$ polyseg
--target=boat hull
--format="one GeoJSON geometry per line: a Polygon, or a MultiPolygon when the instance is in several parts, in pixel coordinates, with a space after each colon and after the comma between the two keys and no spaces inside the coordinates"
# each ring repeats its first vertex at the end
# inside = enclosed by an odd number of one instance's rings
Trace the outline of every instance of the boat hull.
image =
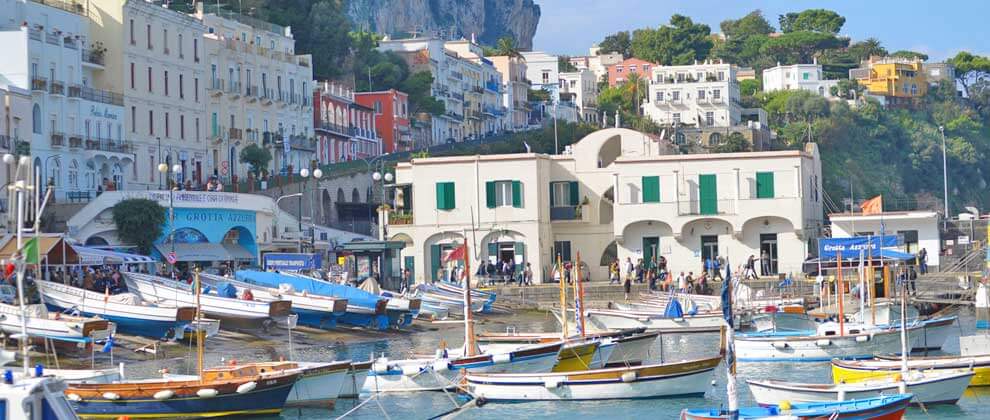
{"type": "MultiPolygon", "coordinates": [[[[291,311],[291,301],[269,302],[250,301],[239,299],[222,297],[206,293],[199,296],[200,305],[202,312],[211,317],[233,320],[246,321],[261,321],[281,316],[287,316],[291,311]]],[[[197,296],[193,291],[182,288],[183,284],[178,283],[171,280],[137,273],[125,273],[125,277],[129,290],[135,291],[148,300],[161,302],[165,304],[177,306],[196,306],[197,296]]]]}
{"type": "Polygon", "coordinates": [[[875,354],[900,353],[900,343],[899,330],[886,331],[842,336],[749,336],[739,335],[735,338],[736,357],[739,362],[771,362],[790,361],[807,362],[828,361],[834,359],[860,359],[871,358],[875,354]]]}
{"type": "Polygon", "coordinates": [[[367,380],[373,361],[371,361],[353,363],[349,369],[338,394],[338,398],[358,398],[367,380]]]}
{"type": "Polygon", "coordinates": [[[725,323],[721,317],[715,315],[693,316],[687,316],[680,318],[664,318],[659,316],[643,315],[618,311],[586,311],[586,318],[593,328],[606,331],[614,330],[644,328],[649,331],[658,331],[662,333],[691,333],[718,332],[725,323]]]}
{"type": "Polygon", "coordinates": [[[290,407],[332,407],[338,397],[345,380],[349,377],[348,370],[326,364],[314,363],[310,364],[301,364],[300,375],[289,394],[285,406],[290,407]]]}
{"type": "MultiPolygon", "coordinates": [[[[990,355],[982,356],[951,356],[923,358],[911,358],[908,362],[909,369],[927,370],[936,370],[971,369],[975,372],[968,386],[990,386],[990,355]]],[[[835,361],[831,365],[833,382],[860,382],[866,380],[892,377],[900,373],[900,362],[892,360],[866,360],[854,363],[835,361]]]]}
{"type": "Polygon", "coordinates": [[[973,376],[972,372],[951,373],[946,372],[908,381],[902,390],[900,381],[888,380],[876,380],[865,382],[824,386],[787,383],[772,381],[748,381],[749,387],[755,401],[761,405],[778,405],[785,401],[796,402],[844,401],[857,399],[872,398],[901,393],[905,390],[914,396],[911,402],[917,404],[954,404],[962,395],[973,376]]]}

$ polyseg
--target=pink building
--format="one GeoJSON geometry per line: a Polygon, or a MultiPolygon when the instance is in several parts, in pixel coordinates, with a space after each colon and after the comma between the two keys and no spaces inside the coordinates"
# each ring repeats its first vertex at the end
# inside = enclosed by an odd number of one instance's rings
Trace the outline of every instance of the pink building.
{"type": "Polygon", "coordinates": [[[649,80],[652,68],[658,65],[636,58],[630,58],[621,62],[607,67],[609,87],[614,87],[626,81],[631,73],[639,73],[644,80],[649,80]]]}
{"type": "Polygon", "coordinates": [[[375,128],[374,109],[355,102],[355,94],[350,88],[341,84],[330,81],[321,83],[314,93],[314,128],[318,141],[318,159],[321,164],[326,164],[352,160],[378,155],[382,152],[381,141],[375,128]]]}

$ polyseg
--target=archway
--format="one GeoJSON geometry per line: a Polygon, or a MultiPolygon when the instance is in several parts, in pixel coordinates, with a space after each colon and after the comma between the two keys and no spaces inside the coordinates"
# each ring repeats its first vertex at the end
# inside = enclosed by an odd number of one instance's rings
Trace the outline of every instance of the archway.
{"type": "Polygon", "coordinates": [[[756,268],[761,275],[770,275],[778,273],[780,268],[779,261],[802,261],[805,253],[804,247],[787,245],[801,243],[801,240],[796,237],[794,224],[790,220],[779,216],[764,216],[752,218],[744,222],[737,238],[747,252],[746,256],[752,255],[759,262],[756,268]],[[765,266],[761,256],[766,256],[765,266]]]}
{"type": "Polygon", "coordinates": [[[352,202],[355,203],[361,203],[359,191],[357,188],[353,188],[352,193],[352,202]]]}
{"type": "Polygon", "coordinates": [[[239,261],[255,261],[257,254],[257,247],[254,236],[249,229],[243,226],[234,226],[225,233],[221,242],[232,256],[239,261]]]}
{"type": "Polygon", "coordinates": [[[614,215],[613,213],[614,193],[614,187],[609,187],[602,195],[599,205],[599,224],[604,225],[608,225],[612,224],[614,215]]]}
{"type": "MultiPolygon", "coordinates": [[[[171,235],[174,239],[175,243],[208,243],[209,241],[205,234],[197,229],[189,227],[183,227],[175,230],[171,235]]],[[[165,232],[166,242],[167,242],[170,235],[170,232],[165,232]]]]}
{"type": "Polygon", "coordinates": [[[663,255],[668,255],[672,252],[673,238],[673,230],[669,224],[663,221],[655,220],[640,220],[628,224],[622,228],[621,247],[617,243],[616,255],[624,261],[628,257],[634,262],[641,257],[645,261],[650,261],[663,255]]]}
{"type": "MultiPolygon", "coordinates": [[[[450,253],[460,244],[464,243],[464,238],[461,233],[452,231],[443,231],[435,234],[427,238],[423,243],[424,278],[431,279],[435,281],[444,280],[449,280],[454,268],[463,266],[463,260],[459,259],[455,261],[448,260],[450,253]],[[429,262],[428,266],[425,262],[429,262]]],[[[470,251],[476,255],[478,254],[474,251],[470,251]]]]}
{"type": "Polygon", "coordinates": [[[339,203],[347,203],[346,198],[344,192],[342,188],[338,188],[336,196],[337,196],[336,201],[339,203]]]}
{"type": "Polygon", "coordinates": [[[102,237],[93,235],[85,241],[84,245],[88,247],[92,246],[95,247],[109,246],[109,242],[102,237]]]}
{"type": "Polygon", "coordinates": [[[333,214],[333,201],[331,196],[328,190],[323,189],[321,194],[322,218],[322,223],[325,225],[329,225],[332,219],[331,215],[333,214]]]}
{"type": "Polygon", "coordinates": [[[621,154],[621,148],[622,144],[620,135],[616,135],[607,139],[600,147],[598,153],[598,168],[604,168],[610,166],[621,154]]]}

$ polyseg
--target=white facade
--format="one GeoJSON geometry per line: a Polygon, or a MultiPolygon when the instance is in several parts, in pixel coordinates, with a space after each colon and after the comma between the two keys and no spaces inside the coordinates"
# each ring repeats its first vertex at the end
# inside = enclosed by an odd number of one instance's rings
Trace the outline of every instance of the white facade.
{"type": "Polygon", "coordinates": [[[521,54],[526,62],[526,77],[531,83],[530,88],[534,90],[545,90],[551,93],[551,98],[554,103],[558,101],[557,95],[559,84],[559,65],[558,56],[548,54],[544,52],[522,52],[521,54]]]}
{"type": "Polygon", "coordinates": [[[768,92],[783,90],[806,90],[827,98],[833,98],[831,88],[838,85],[838,80],[823,80],[821,65],[815,64],[796,64],[788,66],[778,66],[766,69],[762,72],[763,82],[763,91],[768,92]]]}
{"type": "Polygon", "coordinates": [[[124,114],[120,92],[92,88],[104,71],[105,55],[98,43],[88,37],[88,23],[85,5],[53,3],[53,7],[30,1],[4,0],[0,5],[7,13],[0,32],[0,40],[5,46],[5,59],[0,61],[0,74],[9,86],[20,91],[31,91],[30,118],[21,122],[18,135],[29,141],[34,163],[46,179],[54,183],[56,200],[88,199],[95,196],[98,188],[125,188],[133,178],[134,152],[124,134],[124,114]]]}
{"type": "Polygon", "coordinates": [[[644,113],[659,125],[671,125],[701,127],[727,127],[739,125],[741,120],[740,92],[735,73],[737,69],[734,65],[711,61],[692,65],[670,66],[657,66],[653,68],[648,97],[643,101],[644,113]]]}
{"type": "Polygon", "coordinates": [[[693,155],[665,155],[641,133],[625,129],[603,129],[584,137],[563,155],[519,154],[426,158],[397,165],[396,185],[403,193],[395,208],[413,216],[388,223],[389,240],[404,241],[403,264],[412,264],[416,281],[433,280],[438,269],[449,268],[442,256],[467,239],[474,268],[482,260],[513,260],[519,269],[530,262],[536,282],[547,279],[556,253],[564,260],[576,260],[578,255],[589,266],[592,280],[606,280],[607,264],[615,258],[636,260],[653,251],[667,258],[671,272],[701,270],[703,255],[728,256],[734,267],[764,249],[772,253],[776,272],[799,272],[810,240],[819,236],[822,222],[821,171],[817,147],[813,144],[802,151],[693,155]]]}
{"type": "Polygon", "coordinates": [[[580,70],[576,72],[563,72],[559,74],[560,81],[559,86],[561,94],[573,94],[573,102],[578,110],[580,120],[588,123],[595,124],[599,123],[599,117],[597,108],[598,86],[597,80],[594,73],[589,70],[580,70]]]}
{"type": "Polygon", "coordinates": [[[900,251],[916,255],[921,249],[925,249],[928,254],[927,261],[930,266],[939,266],[940,262],[941,240],[938,213],[933,211],[906,211],[902,212],[885,212],[881,215],[877,214],[871,215],[841,213],[829,214],[832,238],[846,238],[856,236],[876,236],[881,235],[881,229],[884,235],[901,235],[904,244],[898,247],[900,251]]]}
{"type": "Polygon", "coordinates": [[[582,56],[570,57],[570,61],[578,70],[591,70],[594,74],[597,81],[607,77],[607,67],[622,62],[624,59],[622,55],[614,52],[601,54],[599,52],[600,48],[596,46],[589,48],[589,56],[582,56]]]}
{"type": "Polygon", "coordinates": [[[313,125],[312,92],[314,86],[310,55],[296,55],[294,38],[289,27],[283,27],[236,14],[203,14],[201,9],[195,15],[207,29],[204,38],[206,51],[204,63],[208,72],[206,90],[208,95],[207,104],[209,150],[210,158],[216,165],[210,168],[211,173],[228,182],[233,175],[243,179],[251,168],[239,162],[239,152],[248,145],[253,144],[269,148],[274,158],[269,167],[276,172],[291,165],[295,168],[309,167],[317,152],[313,125]]]}
{"type": "Polygon", "coordinates": [[[465,72],[463,88],[465,95],[465,115],[467,128],[469,133],[473,131],[476,137],[481,137],[498,134],[507,129],[508,125],[508,108],[503,105],[502,93],[503,85],[502,81],[503,75],[491,60],[484,56],[482,48],[476,43],[466,40],[445,42],[444,47],[449,50],[455,52],[460,59],[474,64],[465,63],[464,68],[470,70],[465,72]]]}
{"type": "MultiPolygon", "coordinates": [[[[0,85],[0,154],[14,153],[19,143],[28,142],[31,131],[32,118],[31,114],[33,104],[30,91],[11,85],[0,85]]],[[[12,168],[8,167],[0,171],[0,185],[6,185],[12,175],[12,168]]],[[[6,200],[0,200],[4,205],[0,206],[0,213],[7,212],[6,200]]]]}
{"type": "Polygon", "coordinates": [[[502,95],[501,103],[506,113],[505,119],[506,129],[515,131],[527,129],[528,125],[528,115],[529,107],[528,100],[529,82],[526,78],[527,66],[525,61],[522,57],[496,56],[489,57],[496,69],[500,73],[502,81],[501,91],[502,95]]]}

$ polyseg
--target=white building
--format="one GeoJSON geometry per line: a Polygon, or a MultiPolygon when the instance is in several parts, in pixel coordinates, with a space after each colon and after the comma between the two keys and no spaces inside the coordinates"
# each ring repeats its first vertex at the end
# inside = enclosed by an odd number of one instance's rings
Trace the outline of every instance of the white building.
{"type": "Polygon", "coordinates": [[[525,61],[522,57],[510,56],[495,56],[489,58],[501,76],[502,82],[502,105],[506,112],[505,122],[507,130],[525,130],[528,126],[528,119],[529,105],[528,100],[529,82],[526,78],[527,66],[525,61]]]}
{"type": "Polygon", "coordinates": [[[559,83],[559,65],[558,56],[548,54],[544,52],[521,52],[522,57],[526,60],[526,77],[530,82],[530,88],[534,90],[545,90],[550,92],[552,101],[557,102],[559,98],[557,98],[559,83]]]}
{"type": "Polygon", "coordinates": [[[464,68],[469,70],[464,72],[465,111],[466,125],[468,132],[476,137],[483,137],[500,133],[508,128],[508,115],[507,108],[503,105],[502,92],[502,83],[503,75],[491,60],[484,56],[481,46],[472,41],[463,40],[445,42],[445,48],[454,52],[462,59],[474,64],[473,66],[465,64],[464,68]]]}
{"type": "Polygon", "coordinates": [[[93,88],[105,71],[105,59],[108,54],[100,43],[89,37],[88,8],[82,3],[3,0],[0,5],[6,12],[4,21],[0,22],[0,41],[5,47],[5,59],[0,61],[0,74],[11,93],[21,92],[10,97],[15,98],[30,90],[30,119],[6,122],[7,127],[15,126],[18,136],[29,142],[35,166],[55,185],[55,197],[59,200],[87,200],[94,197],[98,188],[124,188],[133,180],[135,152],[124,134],[124,116],[123,100],[119,92],[93,88]]]}
{"type": "Polygon", "coordinates": [[[691,65],[671,66],[656,66],[652,71],[648,96],[643,102],[644,113],[660,125],[672,125],[692,127],[728,127],[740,125],[741,119],[740,90],[735,74],[736,66],[719,62],[708,61],[691,65]]]}
{"type": "Polygon", "coordinates": [[[798,272],[807,253],[808,243],[820,235],[822,225],[821,169],[817,146],[811,143],[803,151],[685,155],[664,155],[660,146],[641,133],[625,129],[603,129],[584,137],[563,155],[519,154],[425,158],[399,164],[396,169],[396,185],[402,198],[394,204],[398,215],[388,224],[389,240],[404,241],[403,265],[412,267],[417,281],[432,280],[444,265],[445,255],[467,239],[474,268],[480,261],[511,260],[519,269],[531,263],[536,282],[547,280],[555,254],[567,261],[576,260],[579,252],[582,261],[588,264],[593,280],[605,280],[609,261],[665,256],[672,272],[700,271],[704,256],[726,256],[734,267],[765,249],[771,256],[775,272],[798,272]]]}
{"type": "Polygon", "coordinates": [[[597,80],[595,74],[590,70],[580,70],[576,72],[563,72],[559,73],[560,82],[559,87],[561,95],[569,95],[573,98],[571,100],[577,108],[580,120],[592,124],[598,124],[600,119],[597,108],[598,86],[597,80]]]}
{"type": "Polygon", "coordinates": [[[244,179],[249,171],[248,165],[239,163],[239,152],[251,143],[269,148],[273,157],[270,167],[276,171],[291,166],[295,168],[309,167],[316,156],[317,146],[313,126],[312,90],[314,86],[310,55],[295,55],[295,43],[291,29],[234,13],[203,13],[203,3],[197,3],[197,12],[194,16],[206,27],[204,64],[207,68],[206,104],[209,121],[207,133],[210,161],[217,164],[210,168],[211,173],[226,181],[235,176],[244,179]]]}
{"type": "Polygon", "coordinates": [[[616,52],[600,54],[600,47],[594,46],[589,49],[589,56],[575,56],[569,58],[570,63],[580,70],[591,70],[595,75],[596,81],[601,80],[606,77],[608,73],[607,68],[612,65],[622,62],[624,59],[622,55],[616,52]]]}
{"type": "Polygon", "coordinates": [[[816,62],[812,64],[797,64],[786,66],[779,65],[764,70],[762,74],[764,91],[769,92],[781,90],[807,90],[827,98],[833,98],[832,87],[838,86],[838,80],[823,80],[822,75],[822,66],[816,62]]]}
{"type": "Polygon", "coordinates": [[[928,255],[927,259],[928,265],[938,267],[940,263],[941,239],[938,212],[919,210],[917,211],[889,211],[878,214],[867,215],[852,213],[835,213],[828,215],[831,222],[831,233],[833,238],[846,238],[856,236],[900,235],[899,247],[900,251],[916,255],[921,249],[925,249],[928,255]]]}
{"type": "MultiPolygon", "coordinates": [[[[31,114],[33,105],[32,98],[30,91],[8,84],[4,81],[0,81],[0,121],[0,154],[16,153],[19,144],[27,145],[30,138],[32,118],[31,114]]],[[[0,171],[0,185],[7,185],[13,173],[12,168],[8,167],[0,171]]],[[[7,211],[6,199],[0,199],[0,214],[7,211]]],[[[0,79],[4,75],[0,74],[0,79]]],[[[5,217],[1,222],[5,222],[5,217]]]]}

